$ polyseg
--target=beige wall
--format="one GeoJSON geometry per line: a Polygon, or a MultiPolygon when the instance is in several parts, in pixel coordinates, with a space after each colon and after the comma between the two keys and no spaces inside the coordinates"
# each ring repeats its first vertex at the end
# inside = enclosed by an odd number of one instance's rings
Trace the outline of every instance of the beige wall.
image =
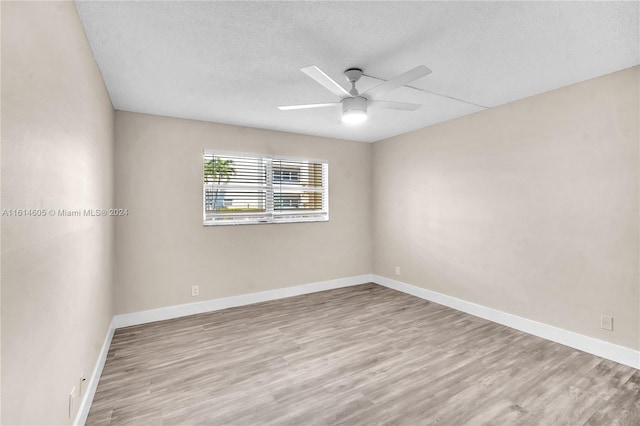
{"type": "Polygon", "coordinates": [[[371,273],[370,183],[371,144],[337,140],[279,132],[116,111],[116,200],[118,208],[128,208],[129,216],[117,220],[116,277],[116,312],[124,313],[358,275],[371,273]],[[202,222],[202,155],[205,148],[325,159],[329,161],[330,222],[203,227],[202,222]],[[200,285],[200,297],[190,297],[190,287],[195,284],[200,285]]]}
{"type": "Polygon", "coordinates": [[[115,206],[128,209],[129,216],[116,219],[81,217],[3,217],[1,227],[2,424],[68,424],[67,395],[82,374],[91,375],[112,315],[370,273],[375,273],[625,346],[640,350],[639,233],[639,69],[627,70],[387,140],[374,145],[217,124],[123,112],[114,113],[72,2],[28,3],[1,2],[2,35],[2,209],[89,209],[115,206]],[[202,152],[205,148],[329,159],[331,221],[322,223],[202,227],[202,152]],[[615,332],[599,329],[599,318],[602,313],[615,316],[615,332]],[[200,285],[200,297],[189,297],[192,284],[200,285]],[[399,277],[392,274],[397,264],[403,271],[399,277]]]}
{"type": "MultiPolygon", "coordinates": [[[[2,165],[2,209],[65,209],[110,207],[113,200],[113,150],[114,116],[111,104],[73,4],[69,2],[3,2],[2,7],[2,165]]],[[[112,272],[114,237],[113,220],[101,218],[53,217],[2,217],[2,424],[70,424],[77,411],[78,399],[71,420],[68,416],[68,396],[71,389],[79,386],[79,375],[84,372],[89,377],[93,370],[112,316],[112,272]]]]}
{"type": "Polygon", "coordinates": [[[639,68],[637,67],[376,143],[373,152],[374,234],[374,273],[635,349],[640,349],[639,257],[639,111],[638,100],[639,68]],[[614,332],[600,330],[600,314],[614,316],[614,332]],[[394,266],[401,266],[401,276],[394,276],[394,266]]]}

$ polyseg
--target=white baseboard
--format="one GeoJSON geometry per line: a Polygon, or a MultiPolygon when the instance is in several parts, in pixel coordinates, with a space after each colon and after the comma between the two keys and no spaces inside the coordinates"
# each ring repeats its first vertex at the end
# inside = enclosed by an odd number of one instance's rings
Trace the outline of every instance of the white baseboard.
{"type": "Polygon", "coordinates": [[[373,274],[372,281],[383,286],[452,308],[469,314],[495,322],[533,335],[565,345],[585,352],[635,368],[640,370],[640,352],[632,349],[573,332],[484,306],[385,277],[373,274]]]}
{"type": "Polygon", "coordinates": [[[84,394],[77,413],[73,423],[74,426],[80,426],[85,425],[94,396],[105,364],[108,352],[114,332],[114,321],[112,319],[95,366],[90,378],[85,388],[84,394]]]}
{"type": "Polygon", "coordinates": [[[111,322],[95,367],[88,384],[84,396],[73,424],[75,426],[81,426],[85,424],[106,360],[108,352],[115,329],[124,327],[196,314],[279,299],[372,282],[372,274],[361,275],[277,289],[254,293],[187,304],[178,305],[114,316],[111,322]]]}
{"type": "Polygon", "coordinates": [[[362,284],[371,282],[455,309],[485,319],[604,358],[635,368],[640,369],[640,352],[624,347],[494,309],[395,280],[374,274],[362,275],[277,289],[254,293],[187,304],[178,305],[114,316],[73,424],[77,426],[85,424],[107,356],[109,348],[115,329],[135,325],[164,320],[240,306],[362,284]]]}
{"type": "Polygon", "coordinates": [[[372,276],[369,274],[294,286],[247,294],[180,305],[171,306],[150,310],[114,316],[114,328],[119,328],[175,318],[240,306],[301,295],[338,288],[346,287],[371,282],[372,276]]]}

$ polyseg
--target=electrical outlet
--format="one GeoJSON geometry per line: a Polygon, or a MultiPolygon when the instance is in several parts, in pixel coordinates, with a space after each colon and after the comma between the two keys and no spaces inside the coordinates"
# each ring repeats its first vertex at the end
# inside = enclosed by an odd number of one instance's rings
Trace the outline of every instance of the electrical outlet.
{"type": "Polygon", "coordinates": [[[395,266],[395,275],[400,275],[400,268],[399,266],[395,266]]]}
{"type": "Polygon", "coordinates": [[[74,386],[69,393],[68,408],[68,417],[71,418],[74,410],[74,404],[76,388],[74,386]]]}
{"type": "Polygon", "coordinates": [[[191,288],[191,295],[192,297],[199,296],[199,286],[197,285],[192,285],[191,288]]]}
{"type": "Polygon", "coordinates": [[[612,331],[613,331],[613,317],[604,315],[601,315],[601,328],[605,330],[612,331]]]}
{"type": "Polygon", "coordinates": [[[82,398],[83,395],[84,383],[86,380],[85,374],[81,372],[79,380],[78,394],[78,398],[82,398]]]}

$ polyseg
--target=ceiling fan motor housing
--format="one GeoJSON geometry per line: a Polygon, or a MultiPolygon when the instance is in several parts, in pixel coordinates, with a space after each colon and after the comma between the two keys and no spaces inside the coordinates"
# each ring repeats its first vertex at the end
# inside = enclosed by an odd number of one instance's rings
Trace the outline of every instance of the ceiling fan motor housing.
{"type": "Polygon", "coordinates": [[[367,99],[361,96],[352,97],[344,98],[341,102],[343,114],[349,111],[363,111],[365,114],[367,111],[367,99]]]}

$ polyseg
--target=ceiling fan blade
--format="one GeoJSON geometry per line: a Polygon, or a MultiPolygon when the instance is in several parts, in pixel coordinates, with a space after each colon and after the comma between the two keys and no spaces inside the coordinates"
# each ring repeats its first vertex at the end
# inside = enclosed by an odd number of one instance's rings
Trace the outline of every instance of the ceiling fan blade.
{"type": "Polygon", "coordinates": [[[337,96],[341,98],[345,96],[351,96],[349,92],[332,79],[326,74],[316,66],[309,66],[300,70],[337,96]]]}
{"type": "Polygon", "coordinates": [[[330,107],[335,106],[340,104],[338,103],[320,103],[318,104],[294,105],[288,106],[278,106],[278,109],[283,110],[293,110],[306,109],[317,108],[330,107]]]}
{"type": "Polygon", "coordinates": [[[362,96],[371,97],[375,97],[380,94],[390,91],[427,75],[431,73],[430,69],[423,65],[420,65],[392,79],[370,89],[363,93],[362,96]]]}
{"type": "Polygon", "coordinates": [[[408,103],[388,101],[378,100],[373,100],[368,103],[372,106],[387,109],[401,110],[414,111],[422,106],[419,104],[408,103]]]}

